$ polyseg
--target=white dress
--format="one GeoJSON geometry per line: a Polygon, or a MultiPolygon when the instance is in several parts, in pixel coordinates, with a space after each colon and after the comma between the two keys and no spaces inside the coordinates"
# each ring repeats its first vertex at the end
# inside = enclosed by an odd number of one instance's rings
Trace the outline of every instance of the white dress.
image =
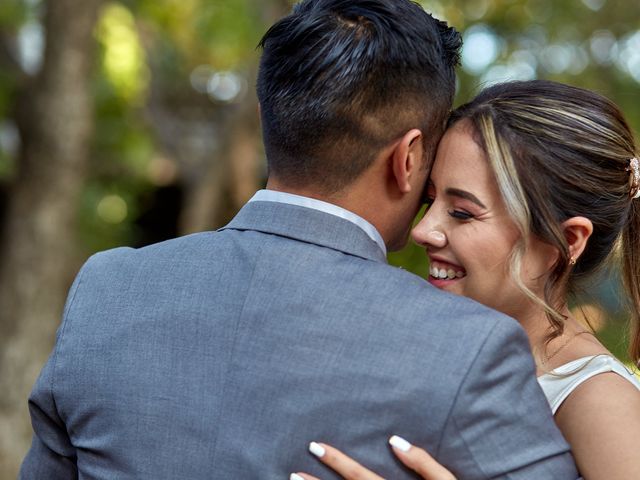
{"type": "Polygon", "coordinates": [[[640,390],[640,381],[626,366],[613,357],[608,355],[595,355],[577,359],[561,366],[553,370],[552,373],[544,374],[538,377],[538,381],[544,392],[554,414],[569,394],[573,391],[581,384],[590,378],[601,373],[614,372],[626,379],[634,385],[640,390]]]}

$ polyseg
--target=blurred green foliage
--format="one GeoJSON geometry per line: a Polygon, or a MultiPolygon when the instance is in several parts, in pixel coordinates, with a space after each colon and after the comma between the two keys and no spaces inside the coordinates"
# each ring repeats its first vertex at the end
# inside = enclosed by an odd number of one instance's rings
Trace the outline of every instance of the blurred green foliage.
{"type": "MultiPolygon", "coordinates": [[[[270,13],[284,7],[273,0],[123,0],[105,3],[96,31],[99,48],[93,86],[96,105],[96,125],[91,172],[81,210],[81,231],[87,252],[128,242],[135,244],[138,236],[135,225],[136,215],[141,213],[138,203],[157,186],[149,174],[149,165],[158,153],[157,133],[151,128],[146,107],[153,88],[169,92],[179,102],[182,97],[193,93],[190,78],[196,67],[205,65],[211,72],[232,71],[246,77],[257,61],[256,44],[274,17],[270,13]],[[102,197],[119,194],[127,204],[127,215],[117,226],[101,217],[97,209],[102,197]]],[[[480,87],[502,73],[505,79],[530,76],[564,81],[600,91],[620,103],[634,127],[640,125],[639,79],[630,75],[623,58],[614,58],[623,51],[623,42],[640,29],[640,3],[621,0],[588,0],[571,2],[510,0],[422,0],[422,7],[464,31],[466,43],[477,41],[471,34],[483,34],[493,52],[487,65],[474,67],[463,64],[459,71],[459,91],[456,104],[467,101],[480,87]],[[617,40],[608,59],[594,55],[593,47],[596,38],[617,40]]],[[[0,5],[0,25],[4,36],[13,37],[15,47],[30,41],[27,35],[17,40],[24,28],[41,17],[40,0],[4,0],[0,5]]],[[[0,71],[0,122],[8,121],[18,79],[0,71]]],[[[424,273],[424,262],[416,249],[410,248],[391,257],[393,262],[424,273]]],[[[0,147],[0,179],[11,176],[12,155],[0,147]]],[[[213,101],[203,94],[202,102],[213,101]]],[[[220,110],[234,106],[219,105],[220,110]]],[[[626,59],[637,64],[639,59],[626,59]]]]}

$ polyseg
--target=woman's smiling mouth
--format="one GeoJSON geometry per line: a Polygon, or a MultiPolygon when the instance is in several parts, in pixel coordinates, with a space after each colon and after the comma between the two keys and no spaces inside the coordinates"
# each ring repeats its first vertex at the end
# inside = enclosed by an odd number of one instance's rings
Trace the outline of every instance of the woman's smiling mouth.
{"type": "Polygon", "coordinates": [[[465,270],[461,267],[445,262],[432,259],[430,263],[430,268],[428,281],[435,286],[440,288],[467,276],[465,270]]]}

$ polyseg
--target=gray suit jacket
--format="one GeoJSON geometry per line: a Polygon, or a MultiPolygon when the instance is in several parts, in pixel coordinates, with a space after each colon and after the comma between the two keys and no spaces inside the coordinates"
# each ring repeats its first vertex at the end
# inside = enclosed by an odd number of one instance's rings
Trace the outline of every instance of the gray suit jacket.
{"type": "Polygon", "coordinates": [[[471,301],[439,291],[420,278],[388,265],[380,249],[360,228],[345,220],[311,209],[269,202],[254,202],[245,206],[231,223],[219,231],[188,236],[136,250],[123,248],[97,254],[85,264],[71,289],[55,347],[34,388],[29,401],[35,436],[21,471],[21,479],[286,479],[291,471],[309,471],[324,479],[338,478],[306,453],[310,440],[330,442],[389,479],[416,478],[397,464],[385,441],[394,433],[426,448],[463,480],[498,478],[519,479],[575,479],[577,475],[569,449],[554,424],[546,401],[536,381],[526,335],[515,321],[471,301]]]}

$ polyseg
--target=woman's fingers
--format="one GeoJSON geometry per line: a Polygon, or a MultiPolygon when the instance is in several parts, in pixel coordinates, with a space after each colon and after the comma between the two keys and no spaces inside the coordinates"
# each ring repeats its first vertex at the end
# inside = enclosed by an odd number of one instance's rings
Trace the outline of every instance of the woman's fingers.
{"type": "MultiPolygon", "coordinates": [[[[409,468],[415,471],[425,480],[456,480],[455,476],[432,457],[424,450],[412,445],[401,437],[394,436],[388,439],[397,457],[409,468]]],[[[312,442],[309,447],[310,452],[321,460],[325,464],[337,472],[346,480],[384,480],[382,477],[367,469],[351,458],[329,445],[312,442]]],[[[290,480],[320,480],[315,477],[304,473],[296,473],[291,475],[290,480]]]]}
{"type": "MultiPolygon", "coordinates": [[[[373,472],[367,469],[351,458],[341,452],[335,448],[328,445],[312,442],[309,447],[309,451],[321,460],[320,461],[334,470],[342,476],[346,480],[385,480],[373,472]]],[[[305,480],[319,480],[304,473],[293,474],[299,476],[305,480]]],[[[294,477],[293,480],[301,480],[294,477]]]]}
{"type": "Polygon", "coordinates": [[[389,441],[396,455],[406,466],[415,471],[426,480],[456,480],[455,476],[449,471],[441,465],[423,449],[414,446],[402,438],[397,436],[392,436],[389,441]]]}

